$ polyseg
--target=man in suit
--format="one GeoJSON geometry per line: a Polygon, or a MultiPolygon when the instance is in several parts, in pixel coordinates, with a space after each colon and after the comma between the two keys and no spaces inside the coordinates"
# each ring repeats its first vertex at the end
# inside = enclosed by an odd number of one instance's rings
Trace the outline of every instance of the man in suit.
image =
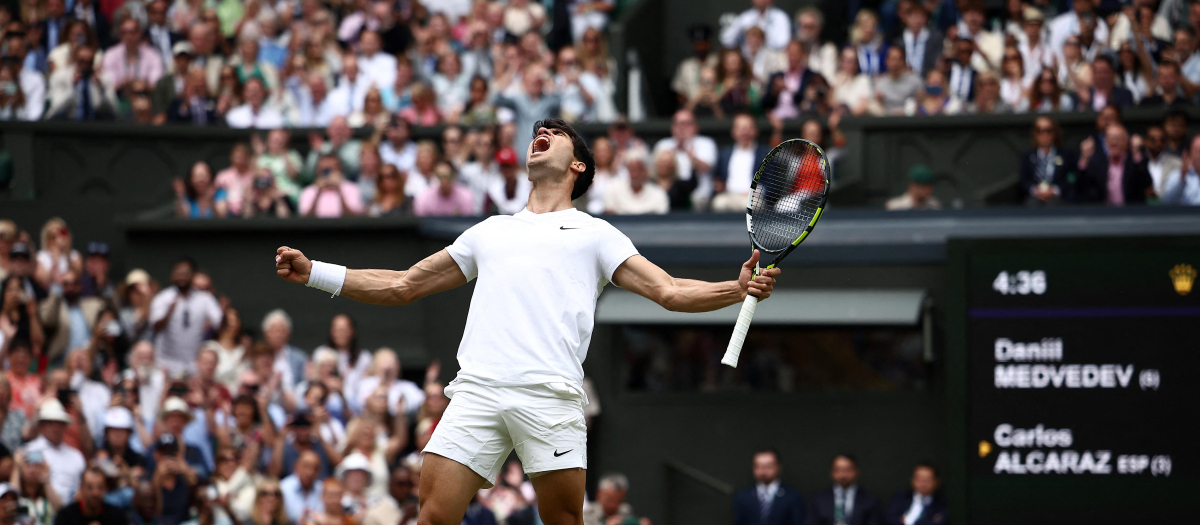
{"type": "Polygon", "coordinates": [[[46,4],[46,19],[38,24],[42,27],[41,37],[39,44],[47,53],[52,50],[66,39],[66,29],[68,18],[65,13],[65,7],[64,0],[48,0],[46,4]]]}
{"type": "Polygon", "coordinates": [[[1168,175],[1182,168],[1182,159],[1178,155],[1165,151],[1166,138],[1163,126],[1153,125],[1147,129],[1142,150],[1142,156],[1145,160],[1147,170],[1153,180],[1155,192],[1160,197],[1164,195],[1165,186],[1168,179],[1168,175]]]}
{"type": "Polygon", "coordinates": [[[1072,202],[1076,200],[1076,183],[1079,176],[1075,156],[1062,148],[1061,137],[1061,129],[1056,121],[1046,116],[1039,116],[1035,121],[1031,134],[1032,149],[1026,152],[1022,157],[1019,171],[1020,201],[1030,205],[1049,205],[1061,202],[1072,202]]]}
{"type": "Polygon", "coordinates": [[[95,50],[85,46],[80,46],[75,49],[73,63],[68,67],[57,70],[50,76],[48,95],[50,102],[46,115],[48,119],[97,120],[113,117],[115,103],[115,95],[111,89],[105,86],[94,66],[95,50]]]}
{"type": "Polygon", "coordinates": [[[914,2],[904,19],[905,29],[899,37],[894,41],[893,46],[905,49],[905,54],[908,65],[915,74],[923,78],[926,72],[936,67],[937,59],[942,55],[944,35],[935,28],[929,26],[930,14],[923,4],[914,2]]]}
{"type": "Polygon", "coordinates": [[[1087,202],[1104,203],[1111,206],[1122,206],[1136,204],[1145,204],[1148,195],[1153,195],[1154,189],[1153,180],[1149,174],[1144,163],[1135,161],[1129,151],[1129,137],[1125,127],[1119,124],[1112,124],[1105,130],[1107,153],[1100,155],[1090,149],[1086,140],[1080,153],[1081,159],[1086,158],[1085,172],[1079,192],[1081,201],[1087,202]]]}
{"type": "Polygon", "coordinates": [[[182,40],[184,36],[170,30],[167,18],[168,3],[164,0],[155,0],[146,5],[148,23],[146,29],[146,40],[159,54],[163,62],[164,72],[174,72],[175,62],[172,58],[174,44],[182,40]]]}
{"type": "Polygon", "coordinates": [[[781,468],[777,452],[772,449],[762,449],[753,455],[753,473],[756,485],[743,489],[734,495],[734,525],[801,525],[804,521],[805,511],[803,501],[799,492],[782,484],[779,479],[781,468]]]}
{"type": "Polygon", "coordinates": [[[713,199],[712,206],[714,212],[735,212],[744,210],[754,173],[761,162],[771,149],[763,144],[757,142],[758,130],[753,117],[746,113],[739,113],[734,117],[731,134],[736,144],[723,148],[719,153],[714,174],[714,190],[717,194],[713,199]]]}
{"type": "Polygon", "coordinates": [[[929,463],[920,463],[914,469],[911,481],[912,490],[898,492],[892,499],[885,516],[885,525],[947,525],[946,502],[938,490],[940,481],[937,469],[929,463]]]}
{"type": "Polygon", "coordinates": [[[1084,93],[1083,105],[1095,111],[1099,111],[1108,106],[1115,106],[1119,108],[1125,108],[1134,104],[1134,99],[1132,94],[1128,89],[1115,85],[1115,66],[1112,58],[1107,55],[1100,55],[1095,58],[1092,64],[1093,79],[1091,87],[1084,93]]]}
{"type": "Polygon", "coordinates": [[[38,305],[40,320],[50,336],[47,340],[45,353],[52,364],[60,364],[69,349],[88,348],[92,341],[92,332],[99,313],[105,306],[104,301],[96,297],[81,297],[82,290],[80,276],[74,271],[69,271],[61,277],[62,293],[50,295],[38,305]]]}
{"type": "Polygon", "coordinates": [[[833,457],[831,468],[832,486],[817,493],[813,498],[812,511],[808,513],[807,525],[879,525],[882,518],[880,504],[877,498],[857,485],[858,468],[856,458],[849,454],[840,454],[833,457]]]}
{"type": "Polygon", "coordinates": [[[978,72],[972,62],[972,58],[976,53],[976,47],[974,42],[968,38],[960,37],[954,40],[954,53],[950,63],[948,81],[948,90],[951,97],[959,100],[964,104],[973,99],[975,82],[978,72]]]}

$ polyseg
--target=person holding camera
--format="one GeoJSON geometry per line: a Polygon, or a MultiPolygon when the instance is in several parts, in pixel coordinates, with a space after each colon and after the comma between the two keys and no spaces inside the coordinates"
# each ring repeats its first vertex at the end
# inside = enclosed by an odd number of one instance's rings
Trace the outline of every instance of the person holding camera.
{"type": "Polygon", "coordinates": [[[18,492],[14,487],[7,483],[0,483],[0,525],[36,525],[33,517],[29,515],[29,509],[21,506],[18,492]]]}
{"type": "Polygon", "coordinates": [[[96,297],[81,297],[82,288],[78,271],[69,270],[61,276],[60,282],[62,289],[61,295],[53,293],[39,305],[40,318],[49,335],[45,352],[51,364],[61,364],[68,349],[89,348],[92,338],[93,323],[105,306],[104,301],[96,297]]]}
{"type": "Polygon", "coordinates": [[[63,501],[50,482],[50,471],[43,454],[38,451],[31,452],[19,451],[14,455],[15,466],[11,480],[11,485],[18,494],[18,506],[26,508],[26,513],[33,518],[33,523],[41,525],[48,525],[53,523],[55,515],[63,507],[63,501]]]}
{"type": "Polygon", "coordinates": [[[185,446],[172,433],[164,433],[159,438],[153,452],[153,457],[155,466],[152,477],[152,484],[159,489],[162,503],[161,517],[169,519],[171,523],[181,523],[188,518],[191,487],[199,481],[197,473],[184,458],[185,446]]]}
{"type": "Polygon", "coordinates": [[[84,456],[79,450],[64,442],[68,424],[76,423],[57,398],[52,397],[42,402],[37,413],[38,437],[26,445],[22,451],[23,455],[27,462],[36,464],[40,459],[48,468],[48,477],[40,478],[48,481],[50,489],[64,501],[70,501],[79,487],[80,477],[87,465],[84,456]]]}
{"type": "Polygon", "coordinates": [[[361,195],[357,185],[345,179],[342,170],[342,164],[337,155],[328,154],[321,157],[317,162],[315,182],[300,193],[300,215],[309,217],[330,218],[359,215],[363,213],[363,207],[361,195]]]}
{"type": "Polygon", "coordinates": [[[245,202],[243,206],[244,217],[266,217],[287,218],[293,213],[286,193],[278,189],[275,184],[275,177],[265,168],[259,168],[256,173],[248,190],[245,194],[245,202]]]}

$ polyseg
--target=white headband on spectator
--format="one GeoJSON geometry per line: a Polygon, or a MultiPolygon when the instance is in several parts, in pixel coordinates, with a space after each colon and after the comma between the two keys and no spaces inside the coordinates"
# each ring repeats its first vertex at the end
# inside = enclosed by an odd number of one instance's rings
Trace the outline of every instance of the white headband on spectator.
{"type": "Polygon", "coordinates": [[[319,261],[312,261],[312,266],[308,282],[306,284],[307,287],[315,288],[327,292],[332,293],[334,297],[339,295],[344,283],[347,270],[345,266],[327,263],[319,261]]]}

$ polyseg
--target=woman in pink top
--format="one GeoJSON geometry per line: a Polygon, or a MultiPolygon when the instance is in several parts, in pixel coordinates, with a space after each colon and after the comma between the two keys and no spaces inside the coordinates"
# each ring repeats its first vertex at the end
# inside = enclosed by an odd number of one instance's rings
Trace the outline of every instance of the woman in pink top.
{"type": "Polygon", "coordinates": [[[230,157],[231,166],[219,172],[215,178],[215,187],[225,190],[229,216],[241,216],[245,193],[253,181],[255,174],[252,164],[251,148],[245,143],[236,143],[232,149],[230,157]]]}
{"type": "Polygon", "coordinates": [[[399,111],[398,116],[416,126],[434,126],[442,123],[442,116],[437,107],[435,92],[427,83],[416,83],[412,89],[412,105],[399,111]]]}

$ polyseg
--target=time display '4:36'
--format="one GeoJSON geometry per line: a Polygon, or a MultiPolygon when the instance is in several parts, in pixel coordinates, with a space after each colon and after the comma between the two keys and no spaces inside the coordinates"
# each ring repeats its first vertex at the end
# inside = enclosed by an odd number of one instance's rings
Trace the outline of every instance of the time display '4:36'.
{"type": "Polygon", "coordinates": [[[1041,270],[1030,271],[1022,270],[1011,274],[1006,271],[1001,271],[992,283],[992,289],[1004,295],[1041,295],[1045,293],[1047,288],[1047,280],[1046,273],[1041,270]]]}

